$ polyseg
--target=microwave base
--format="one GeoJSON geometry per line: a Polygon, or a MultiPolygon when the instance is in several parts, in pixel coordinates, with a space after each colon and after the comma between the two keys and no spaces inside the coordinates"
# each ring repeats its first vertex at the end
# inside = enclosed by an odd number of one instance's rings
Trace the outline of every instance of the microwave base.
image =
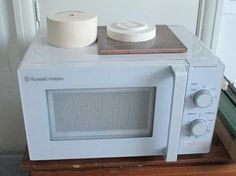
{"type": "Polygon", "coordinates": [[[100,175],[107,176],[111,175],[115,176],[126,175],[133,175],[137,176],[148,175],[158,176],[165,175],[176,176],[189,175],[198,176],[202,175],[215,176],[222,175],[227,176],[236,174],[236,165],[232,164],[232,160],[224,148],[224,147],[220,140],[215,135],[212,145],[211,152],[207,154],[187,155],[183,155],[179,157],[177,162],[170,163],[166,163],[163,157],[160,156],[156,157],[142,157],[120,158],[96,159],[65,160],[49,161],[30,161],[29,159],[28,150],[26,150],[22,163],[23,168],[32,176],[77,176],[83,176],[87,175],[91,176],[100,175]]]}

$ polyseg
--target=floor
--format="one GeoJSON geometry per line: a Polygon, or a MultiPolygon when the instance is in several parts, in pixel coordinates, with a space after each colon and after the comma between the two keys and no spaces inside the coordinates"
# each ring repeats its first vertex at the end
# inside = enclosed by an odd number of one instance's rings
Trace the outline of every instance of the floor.
{"type": "Polygon", "coordinates": [[[24,172],[20,165],[21,163],[22,155],[0,155],[0,176],[28,176],[26,172],[24,172]]]}

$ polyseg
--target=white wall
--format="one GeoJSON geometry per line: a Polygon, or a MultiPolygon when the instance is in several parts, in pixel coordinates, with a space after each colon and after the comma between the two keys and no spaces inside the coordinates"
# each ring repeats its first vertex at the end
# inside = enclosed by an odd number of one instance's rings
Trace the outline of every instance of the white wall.
{"type": "Polygon", "coordinates": [[[236,31],[236,9],[234,14],[227,14],[222,15],[222,19],[220,27],[218,44],[216,49],[216,53],[222,60],[225,65],[225,75],[229,81],[233,83],[236,87],[236,51],[236,43],[235,45],[236,37],[235,33],[236,31]]]}
{"type": "Polygon", "coordinates": [[[236,82],[236,68],[235,70],[236,47],[235,43],[236,39],[235,30],[236,32],[236,1],[230,0],[203,0],[204,4],[204,10],[202,23],[201,27],[200,38],[205,42],[208,47],[212,49],[225,65],[225,75],[227,79],[231,82],[235,84],[236,82]]]}
{"type": "Polygon", "coordinates": [[[89,11],[95,12],[98,16],[98,25],[105,25],[113,23],[114,21],[135,20],[148,23],[161,24],[175,24],[173,25],[181,24],[193,32],[195,32],[198,9],[199,0],[142,0],[96,0],[98,1],[90,0],[50,0],[50,2],[47,0],[38,0],[39,7],[40,11],[41,23],[43,26],[46,22],[46,15],[52,13],[60,11],[74,10],[89,11]]]}
{"type": "Polygon", "coordinates": [[[0,41],[0,45],[4,46],[6,47],[5,52],[4,59],[2,54],[0,59],[7,61],[7,66],[5,63],[0,72],[0,154],[5,153],[13,153],[22,151],[25,145],[25,141],[24,128],[22,118],[22,114],[20,105],[20,101],[18,87],[16,72],[20,59],[17,45],[14,19],[12,4],[12,1],[8,0],[0,0],[0,12],[2,17],[2,21],[4,25],[3,27],[5,31],[4,36],[7,42],[0,41]]]}
{"type": "Polygon", "coordinates": [[[218,31],[217,41],[215,43],[215,48],[216,53],[221,59],[225,65],[225,74],[226,78],[236,86],[236,71],[235,67],[236,61],[236,44],[235,46],[236,37],[235,33],[236,29],[236,1],[224,0],[223,3],[222,7],[223,7],[221,12],[220,10],[219,16],[218,18],[220,22],[218,26],[215,27],[218,31]]]}
{"type": "Polygon", "coordinates": [[[214,33],[215,20],[216,16],[216,11],[218,3],[218,0],[203,0],[203,6],[201,26],[200,34],[200,38],[210,49],[212,46],[212,41],[214,33]]]}

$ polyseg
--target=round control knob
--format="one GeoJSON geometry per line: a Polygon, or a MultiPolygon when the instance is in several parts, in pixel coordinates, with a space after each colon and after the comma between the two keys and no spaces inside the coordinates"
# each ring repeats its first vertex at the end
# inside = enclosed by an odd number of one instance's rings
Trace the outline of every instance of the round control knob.
{"type": "Polygon", "coordinates": [[[192,122],[190,127],[191,131],[194,136],[201,136],[207,133],[208,129],[208,128],[207,124],[204,120],[199,119],[195,120],[192,122]]]}
{"type": "Polygon", "coordinates": [[[205,108],[209,107],[212,103],[213,102],[213,98],[211,94],[208,90],[201,90],[199,91],[195,94],[193,98],[196,105],[201,108],[205,108]]]}

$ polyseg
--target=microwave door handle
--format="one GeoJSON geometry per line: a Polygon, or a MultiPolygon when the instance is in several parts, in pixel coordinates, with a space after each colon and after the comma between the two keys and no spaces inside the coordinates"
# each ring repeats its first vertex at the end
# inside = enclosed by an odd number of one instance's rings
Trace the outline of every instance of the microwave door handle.
{"type": "Polygon", "coordinates": [[[185,95],[187,80],[187,74],[186,67],[180,66],[172,66],[171,68],[174,78],[173,88],[172,99],[171,110],[169,128],[169,132],[168,136],[166,154],[165,158],[166,162],[177,161],[178,152],[179,146],[180,133],[181,133],[182,118],[184,106],[185,95]]]}

